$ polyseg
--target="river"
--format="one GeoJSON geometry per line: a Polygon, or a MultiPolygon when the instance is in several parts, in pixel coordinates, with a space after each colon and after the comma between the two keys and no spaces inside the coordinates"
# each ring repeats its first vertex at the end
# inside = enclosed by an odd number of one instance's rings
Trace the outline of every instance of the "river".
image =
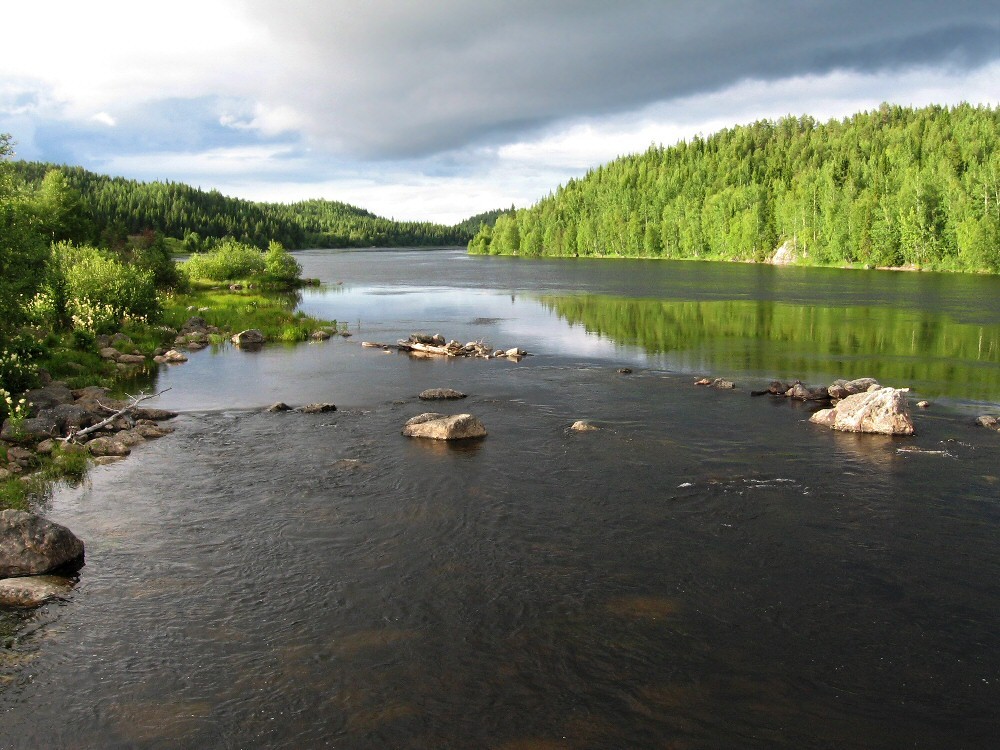
{"type": "Polygon", "coordinates": [[[81,487],[61,487],[42,511],[85,539],[88,561],[69,600],[0,619],[0,746],[62,748],[898,748],[990,748],[1000,732],[1000,435],[972,425],[976,413],[1000,413],[1000,278],[681,262],[538,260],[472,257],[448,250],[305,251],[298,260],[324,287],[303,291],[301,309],[346,324],[352,337],[248,353],[227,347],[205,350],[158,375],[159,405],[180,410],[175,434],[138,448],[128,461],[94,469],[81,487]],[[812,425],[805,405],[747,394],[773,377],[819,383],[870,375],[933,403],[913,413],[918,435],[906,438],[840,434],[812,425]],[[360,347],[361,340],[394,342],[415,330],[531,351],[522,361],[421,358],[360,347]],[[483,441],[449,446],[400,436],[405,419],[427,410],[474,413],[490,431],[483,441]],[[333,414],[267,413],[262,408],[275,401],[337,403],[333,414]],[[428,387],[453,387],[470,395],[462,401],[426,405],[415,396],[428,387]],[[702,374],[735,380],[734,392],[694,387],[702,374]],[[602,428],[586,434],[568,429],[579,418],[602,428]]]}

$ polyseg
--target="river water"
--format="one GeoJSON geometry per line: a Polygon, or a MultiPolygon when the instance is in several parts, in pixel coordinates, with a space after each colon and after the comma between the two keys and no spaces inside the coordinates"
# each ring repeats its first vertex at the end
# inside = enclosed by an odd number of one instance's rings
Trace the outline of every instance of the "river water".
{"type": "Polygon", "coordinates": [[[1000,280],[978,277],[638,261],[541,261],[467,257],[459,250],[301,252],[304,271],[326,285],[303,293],[302,309],[350,327],[352,338],[247,353],[227,348],[200,351],[158,377],[161,406],[182,410],[173,435],[140,447],[124,462],[94,469],[83,486],[60,488],[42,511],[86,540],[88,561],[69,600],[0,619],[0,747],[69,748],[927,748],[991,748],[1000,730],[1000,435],[971,425],[975,413],[1000,413],[1000,280]],[[808,407],[747,393],[773,377],[821,381],[870,375],[934,402],[914,413],[917,436],[896,439],[835,433],[808,423],[808,407]],[[360,347],[360,340],[393,342],[415,330],[529,350],[523,361],[420,358],[360,347]],[[400,436],[405,419],[427,410],[475,413],[490,431],[483,441],[449,446],[400,436]],[[265,413],[264,405],[336,402],[333,414],[265,413]],[[415,395],[427,387],[453,387],[469,394],[464,401],[424,404],[415,395]],[[701,374],[734,379],[734,392],[693,387],[701,374]],[[580,434],[567,429],[580,418],[602,429],[580,434]]]}

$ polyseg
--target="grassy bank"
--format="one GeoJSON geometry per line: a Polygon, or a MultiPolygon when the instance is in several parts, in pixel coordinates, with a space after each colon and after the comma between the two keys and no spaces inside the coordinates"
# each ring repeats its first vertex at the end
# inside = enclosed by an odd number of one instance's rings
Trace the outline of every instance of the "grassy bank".
{"type": "MultiPolygon", "coordinates": [[[[232,333],[254,328],[261,330],[268,342],[304,342],[317,330],[336,331],[336,321],[317,320],[295,309],[300,299],[296,293],[267,293],[259,290],[206,288],[204,283],[193,283],[194,291],[161,296],[162,312],[156,325],[134,320],[122,325],[113,340],[82,329],[58,333],[25,332],[25,339],[33,342],[33,361],[43,371],[72,389],[95,385],[107,387],[116,395],[135,394],[151,387],[158,364],[152,358],[175,346],[178,330],[193,316],[200,317],[220,331],[210,335],[208,343],[226,346],[232,333]],[[122,354],[143,356],[143,363],[124,365],[100,353],[109,344],[122,354]]],[[[0,508],[28,509],[43,506],[58,482],[81,482],[91,462],[90,454],[79,447],[58,445],[50,452],[38,452],[36,444],[15,446],[31,450],[31,458],[20,461],[16,472],[8,471],[16,465],[7,454],[16,444],[0,441],[0,508]]]]}

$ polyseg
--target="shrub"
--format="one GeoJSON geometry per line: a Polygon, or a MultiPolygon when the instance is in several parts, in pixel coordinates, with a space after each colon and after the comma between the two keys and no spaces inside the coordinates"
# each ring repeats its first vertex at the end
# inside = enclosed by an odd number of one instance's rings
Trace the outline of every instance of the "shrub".
{"type": "Polygon", "coordinates": [[[193,255],[182,264],[182,268],[191,278],[215,281],[231,281],[261,276],[267,271],[264,256],[259,249],[227,237],[209,252],[193,255]]]}
{"type": "Polygon", "coordinates": [[[56,308],[55,315],[57,320],[70,319],[73,328],[87,330],[95,333],[110,332],[129,320],[149,320],[158,317],[160,309],[152,272],[124,264],[109,253],[90,246],[75,246],[70,243],[57,243],[54,247],[49,293],[56,308]]]}
{"type": "Polygon", "coordinates": [[[272,281],[284,283],[293,283],[300,280],[302,269],[299,263],[285,249],[279,242],[272,241],[264,256],[266,277],[272,281]]]}

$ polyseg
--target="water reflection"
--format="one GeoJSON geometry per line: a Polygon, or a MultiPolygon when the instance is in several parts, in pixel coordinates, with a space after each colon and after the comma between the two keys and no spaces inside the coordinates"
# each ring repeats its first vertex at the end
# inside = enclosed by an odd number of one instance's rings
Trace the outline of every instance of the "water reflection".
{"type": "Polygon", "coordinates": [[[844,307],[790,304],[765,299],[743,300],[703,300],[641,299],[602,295],[569,296],[540,296],[541,303],[572,326],[582,325],[588,332],[626,344],[637,344],[652,354],[664,355],[676,368],[820,381],[832,377],[873,376],[886,383],[910,386],[927,396],[947,395],[974,400],[1000,401],[1000,324],[960,323],[946,315],[925,310],[873,306],[844,307]]]}

